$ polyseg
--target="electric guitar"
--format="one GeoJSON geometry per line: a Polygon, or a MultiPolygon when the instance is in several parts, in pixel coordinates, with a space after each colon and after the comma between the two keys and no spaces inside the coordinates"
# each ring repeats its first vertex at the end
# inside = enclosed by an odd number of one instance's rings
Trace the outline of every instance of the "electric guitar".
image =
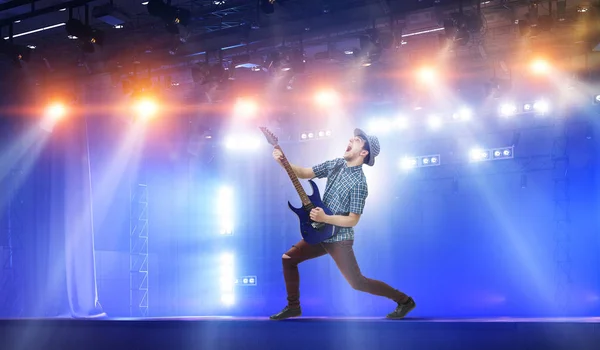
{"type": "Polygon", "coordinates": [[[275,148],[281,151],[283,155],[281,162],[301,199],[302,207],[298,208],[293,207],[288,200],[288,207],[298,216],[300,223],[300,231],[303,238],[308,244],[317,244],[333,236],[334,225],[316,222],[310,219],[310,211],[319,206],[328,215],[332,215],[331,210],[324,205],[321,199],[318,187],[312,180],[308,180],[311,186],[313,191],[312,195],[308,196],[300,183],[298,178],[284,154],[281,148],[278,144],[278,138],[265,127],[259,127],[265,136],[268,142],[275,148]]]}

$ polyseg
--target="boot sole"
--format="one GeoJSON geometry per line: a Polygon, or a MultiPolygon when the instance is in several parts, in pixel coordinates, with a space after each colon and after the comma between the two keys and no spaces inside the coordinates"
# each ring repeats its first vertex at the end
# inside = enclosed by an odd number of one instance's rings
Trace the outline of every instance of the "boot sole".
{"type": "Polygon", "coordinates": [[[402,319],[406,317],[410,312],[416,308],[416,304],[408,310],[403,316],[393,316],[387,315],[386,318],[389,319],[402,319]]]}

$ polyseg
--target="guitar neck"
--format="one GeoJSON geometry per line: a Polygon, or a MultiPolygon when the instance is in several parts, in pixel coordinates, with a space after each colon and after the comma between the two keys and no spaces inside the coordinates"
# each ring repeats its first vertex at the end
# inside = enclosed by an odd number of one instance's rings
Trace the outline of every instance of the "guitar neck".
{"type": "MultiPolygon", "coordinates": [[[[311,204],[311,202],[305,191],[299,181],[297,176],[293,170],[291,165],[287,159],[284,154],[281,162],[288,175],[294,186],[301,200],[303,205],[307,205],[311,204]]],[[[275,146],[278,149],[283,152],[279,146],[275,146]]]]}

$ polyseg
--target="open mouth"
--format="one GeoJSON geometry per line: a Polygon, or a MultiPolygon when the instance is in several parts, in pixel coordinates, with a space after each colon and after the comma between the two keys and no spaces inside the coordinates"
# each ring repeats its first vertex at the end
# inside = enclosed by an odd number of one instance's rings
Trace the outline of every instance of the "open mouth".
{"type": "Polygon", "coordinates": [[[352,149],[351,146],[352,145],[348,145],[346,149],[346,152],[348,152],[352,149]]]}

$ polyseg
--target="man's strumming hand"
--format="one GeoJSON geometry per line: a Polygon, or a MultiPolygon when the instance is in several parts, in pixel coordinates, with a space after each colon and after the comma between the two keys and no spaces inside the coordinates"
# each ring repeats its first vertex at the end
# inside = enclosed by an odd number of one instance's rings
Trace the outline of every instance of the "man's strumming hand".
{"type": "Polygon", "coordinates": [[[328,216],[323,210],[323,209],[318,207],[311,210],[310,215],[311,220],[315,221],[316,222],[325,222],[328,216]]]}

